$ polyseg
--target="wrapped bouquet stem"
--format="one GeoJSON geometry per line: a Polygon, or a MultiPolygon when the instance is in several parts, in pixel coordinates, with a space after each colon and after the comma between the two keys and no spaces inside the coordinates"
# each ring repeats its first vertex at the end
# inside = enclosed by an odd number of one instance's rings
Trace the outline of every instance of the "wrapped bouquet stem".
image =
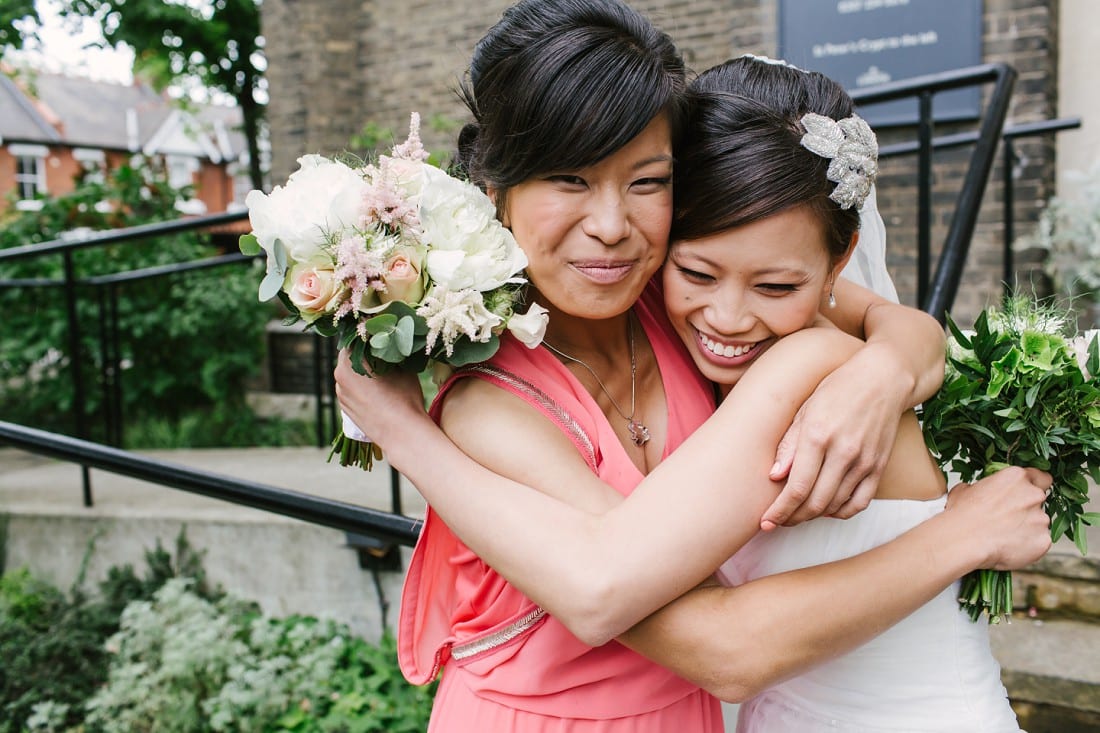
{"type": "MultiPolygon", "coordinates": [[[[1043,506],[1051,520],[1052,540],[1069,537],[1083,555],[1087,551],[1085,525],[1100,523],[1100,513],[1086,512],[1090,476],[1094,482],[1100,477],[1100,385],[1094,377],[1100,370],[1100,351],[1095,333],[1070,336],[1070,314],[1026,297],[1008,298],[1000,309],[983,311],[975,322],[973,333],[964,333],[950,318],[946,376],[940,391],[923,405],[921,416],[926,443],[944,470],[957,473],[963,481],[974,481],[1009,465],[1035,467],[1051,473],[1054,481],[1043,506]]],[[[985,613],[994,624],[1012,612],[1011,574],[1003,571],[981,570],[971,573],[962,580],[960,604],[975,622],[985,613]]]]}
{"type": "MultiPolygon", "coordinates": [[[[527,258],[507,229],[496,218],[494,205],[486,194],[468,181],[457,179],[431,163],[419,139],[419,116],[413,113],[408,140],[374,163],[345,162],[311,154],[298,159],[300,168],[269,194],[253,190],[246,198],[252,232],[240,238],[240,249],[247,254],[267,253],[267,272],[259,287],[260,301],[278,297],[290,314],[287,323],[303,322],[305,328],[336,339],[358,373],[380,374],[395,369],[418,374],[436,362],[454,367],[489,359],[499,347],[499,337],[506,329],[532,349],[540,343],[547,324],[546,309],[533,303],[522,313],[527,258]]],[[[345,416],[329,457],[337,456],[341,465],[357,465],[369,470],[381,451],[345,416]]]]}

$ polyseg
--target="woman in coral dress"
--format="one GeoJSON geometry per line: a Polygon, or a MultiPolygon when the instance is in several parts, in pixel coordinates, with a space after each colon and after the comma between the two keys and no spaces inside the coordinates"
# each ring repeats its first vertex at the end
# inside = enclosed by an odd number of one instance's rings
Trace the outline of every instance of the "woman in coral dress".
{"type": "Polygon", "coordinates": [[[651,280],[665,259],[672,212],[672,154],[682,115],[683,66],[670,41],[635,12],[616,0],[522,0],[478,43],[466,95],[477,122],[459,137],[465,169],[496,198],[499,214],[527,255],[531,297],[551,312],[544,347],[531,352],[506,339],[493,361],[456,376],[436,402],[432,412],[450,440],[436,429],[410,392],[386,391],[401,380],[359,378],[344,359],[336,372],[341,405],[429,499],[431,510],[412,562],[402,603],[399,640],[402,669],[414,683],[442,674],[431,731],[721,731],[717,702],[698,686],[735,700],[857,645],[941,592],[954,578],[981,564],[1014,567],[1033,560],[1043,529],[1019,528],[1041,512],[1042,477],[1005,470],[960,495],[955,508],[862,557],[728,588],[699,584],[752,535],[777,499],[776,447],[801,405],[808,429],[795,436],[797,462],[773,518],[854,513],[869,500],[902,412],[933,392],[942,374],[942,331],[927,317],[838,284],[836,318],[868,341],[824,382],[810,370],[768,388],[732,395],[710,420],[711,397],[667,330],[651,280]],[[941,564],[924,561],[931,547],[943,552],[941,564]]]}

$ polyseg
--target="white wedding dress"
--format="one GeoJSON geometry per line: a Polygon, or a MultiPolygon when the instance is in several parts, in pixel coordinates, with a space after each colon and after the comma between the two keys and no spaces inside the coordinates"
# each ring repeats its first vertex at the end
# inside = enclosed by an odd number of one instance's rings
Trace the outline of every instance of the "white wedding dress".
{"type": "MultiPolygon", "coordinates": [[[[958,582],[897,625],[853,651],[769,689],[740,706],[737,733],[917,733],[1016,733],[1020,730],[1000,678],[1000,668],[990,650],[986,620],[973,623],[957,604],[958,582]]],[[[756,578],[853,556],[889,541],[943,509],[945,498],[929,501],[903,500],[873,500],[867,510],[848,520],[821,518],[793,527],[758,534],[719,569],[719,578],[728,585],[739,585],[756,578]]]]}

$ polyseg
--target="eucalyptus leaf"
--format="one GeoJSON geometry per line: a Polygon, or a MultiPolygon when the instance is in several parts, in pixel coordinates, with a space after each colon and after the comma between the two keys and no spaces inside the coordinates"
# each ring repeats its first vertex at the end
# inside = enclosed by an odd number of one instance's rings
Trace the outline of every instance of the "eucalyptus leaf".
{"type": "Polygon", "coordinates": [[[262,250],[257,238],[253,234],[249,233],[241,236],[238,242],[239,249],[241,253],[247,256],[254,256],[259,254],[262,250]]]}

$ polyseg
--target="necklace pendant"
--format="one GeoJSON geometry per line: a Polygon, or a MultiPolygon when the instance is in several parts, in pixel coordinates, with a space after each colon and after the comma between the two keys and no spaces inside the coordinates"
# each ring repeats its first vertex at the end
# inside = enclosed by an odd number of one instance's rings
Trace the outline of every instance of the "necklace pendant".
{"type": "Polygon", "coordinates": [[[640,447],[646,444],[650,439],[650,433],[648,428],[639,422],[632,420],[628,420],[628,429],[632,441],[636,446],[640,447]]]}

